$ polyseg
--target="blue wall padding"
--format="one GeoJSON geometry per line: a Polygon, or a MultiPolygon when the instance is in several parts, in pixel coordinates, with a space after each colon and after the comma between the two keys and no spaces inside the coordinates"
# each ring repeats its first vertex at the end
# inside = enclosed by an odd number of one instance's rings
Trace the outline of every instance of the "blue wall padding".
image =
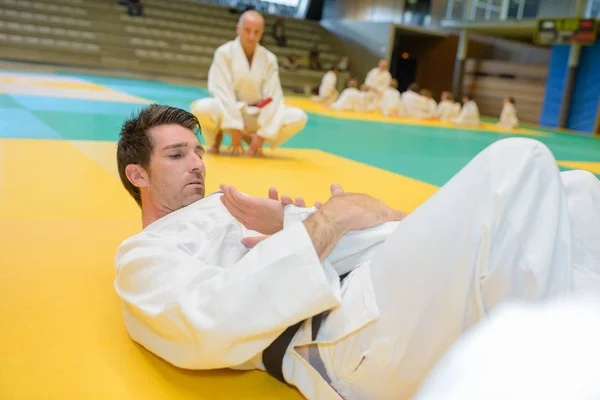
{"type": "Polygon", "coordinates": [[[544,126],[555,127],[558,125],[566,75],[568,66],[569,46],[562,45],[552,46],[551,56],[546,84],[546,91],[540,119],[540,125],[544,126]]]}
{"type": "Polygon", "coordinates": [[[595,126],[600,98],[600,41],[597,41],[594,46],[586,46],[582,47],[578,70],[576,75],[572,97],[572,101],[567,126],[570,129],[582,132],[593,133],[595,126]]]}

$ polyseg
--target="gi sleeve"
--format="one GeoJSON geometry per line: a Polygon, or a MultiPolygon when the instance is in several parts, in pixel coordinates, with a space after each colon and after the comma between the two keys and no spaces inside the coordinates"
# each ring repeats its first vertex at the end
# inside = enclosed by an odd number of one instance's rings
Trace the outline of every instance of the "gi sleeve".
{"type": "MultiPolygon", "coordinates": [[[[393,221],[385,223],[371,228],[358,231],[351,231],[344,235],[338,242],[326,260],[330,263],[339,275],[349,272],[363,262],[368,261],[373,254],[371,250],[375,246],[384,242],[394,231],[400,222],[393,221]]],[[[316,208],[304,208],[291,205],[285,207],[284,216],[284,229],[306,219],[316,211],[316,208]]]]}
{"type": "Polygon", "coordinates": [[[175,366],[191,369],[210,369],[232,367],[243,363],[260,353],[289,326],[339,305],[341,301],[339,278],[328,263],[321,263],[315,251],[310,237],[303,224],[296,223],[259,244],[234,265],[226,268],[206,264],[196,259],[178,244],[152,235],[138,235],[123,242],[117,253],[115,287],[126,311],[126,324],[131,338],[175,366]]]}

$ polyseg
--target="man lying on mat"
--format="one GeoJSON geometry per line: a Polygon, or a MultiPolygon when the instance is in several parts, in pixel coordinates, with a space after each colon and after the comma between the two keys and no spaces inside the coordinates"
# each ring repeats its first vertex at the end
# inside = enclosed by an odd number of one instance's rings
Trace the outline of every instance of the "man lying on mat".
{"type": "Polygon", "coordinates": [[[338,185],[332,185],[332,196],[320,207],[306,208],[272,199],[245,196],[232,187],[223,185],[222,191],[205,197],[206,169],[202,159],[204,150],[195,134],[199,121],[185,110],[152,104],[123,124],[117,151],[118,167],[122,183],[141,207],[143,231],[123,241],[117,252],[115,288],[122,300],[125,324],[132,339],[175,366],[190,369],[264,369],[277,378],[297,387],[309,399],[397,399],[410,397],[446,349],[468,329],[506,299],[544,300],[578,290],[581,282],[598,285],[600,250],[597,239],[600,217],[596,205],[600,200],[600,184],[594,176],[583,171],[559,172],[550,150],[535,140],[517,138],[498,141],[483,151],[420,207],[408,216],[365,194],[345,193],[338,185]],[[266,240],[250,238],[266,234],[266,240]]]}

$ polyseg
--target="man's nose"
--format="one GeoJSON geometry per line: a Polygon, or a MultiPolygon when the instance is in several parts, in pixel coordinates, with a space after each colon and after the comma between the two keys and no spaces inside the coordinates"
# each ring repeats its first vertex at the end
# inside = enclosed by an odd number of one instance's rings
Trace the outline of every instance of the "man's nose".
{"type": "Polygon", "coordinates": [[[204,164],[202,159],[196,155],[195,154],[191,157],[191,161],[189,167],[190,172],[197,171],[202,171],[204,167],[204,164]]]}

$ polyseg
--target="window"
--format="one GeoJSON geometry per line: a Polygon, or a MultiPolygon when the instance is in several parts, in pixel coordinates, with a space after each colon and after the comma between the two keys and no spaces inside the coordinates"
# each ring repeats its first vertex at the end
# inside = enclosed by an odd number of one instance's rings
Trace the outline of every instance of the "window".
{"type": "Polygon", "coordinates": [[[502,7],[503,0],[473,0],[473,7],[471,11],[471,18],[477,20],[496,20],[500,19],[502,7]]]}

